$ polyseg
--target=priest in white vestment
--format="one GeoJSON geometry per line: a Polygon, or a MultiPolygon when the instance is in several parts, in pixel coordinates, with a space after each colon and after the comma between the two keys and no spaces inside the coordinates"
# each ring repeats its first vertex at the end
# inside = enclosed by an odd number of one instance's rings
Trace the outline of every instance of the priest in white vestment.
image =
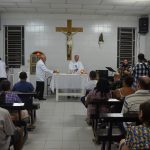
{"type": "Polygon", "coordinates": [[[82,62],[79,61],[79,55],[75,55],[74,57],[74,61],[71,61],[69,64],[69,72],[72,73],[77,73],[75,74],[82,73],[80,72],[84,70],[84,66],[83,66],[82,62]]]}

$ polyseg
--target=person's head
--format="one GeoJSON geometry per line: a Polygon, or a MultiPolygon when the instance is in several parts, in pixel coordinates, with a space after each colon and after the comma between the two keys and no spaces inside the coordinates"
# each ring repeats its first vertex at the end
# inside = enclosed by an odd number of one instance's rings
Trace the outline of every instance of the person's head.
{"type": "Polygon", "coordinates": [[[120,79],[120,75],[117,71],[114,75],[114,81],[119,81],[120,79]]]}
{"type": "Polygon", "coordinates": [[[1,57],[0,59],[1,61],[1,57]]]}
{"type": "Polygon", "coordinates": [[[123,81],[123,86],[126,86],[131,87],[133,83],[134,80],[132,76],[126,76],[123,81]]]}
{"type": "Polygon", "coordinates": [[[46,60],[46,56],[42,54],[40,57],[40,58],[44,63],[46,60]]]}
{"type": "Polygon", "coordinates": [[[109,85],[108,80],[104,78],[100,78],[97,83],[95,88],[98,93],[100,91],[102,95],[102,96],[110,92],[110,88],[109,85]]]}
{"type": "Polygon", "coordinates": [[[146,58],[145,60],[145,57],[143,53],[139,53],[138,56],[139,63],[140,62],[145,62],[146,58]]]}
{"type": "Polygon", "coordinates": [[[95,80],[96,78],[96,71],[91,71],[89,74],[90,81],[91,80],[95,80]]]}
{"type": "Polygon", "coordinates": [[[74,59],[77,63],[79,59],[79,55],[75,55],[74,58],[74,59]]]}
{"type": "Polygon", "coordinates": [[[3,80],[1,83],[1,90],[4,91],[9,91],[10,89],[11,84],[10,81],[6,80],[3,80]]]}
{"type": "Polygon", "coordinates": [[[138,78],[137,83],[137,88],[140,89],[146,90],[150,90],[150,77],[144,76],[142,76],[138,78]]]}
{"type": "Polygon", "coordinates": [[[21,72],[19,76],[20,80],[26,80],[27,78],[27,73],[25,72],[21,72]]]}
{"type": "Polygon", "coordinates": [[[123,62],[123,64],[127,65],[128,64],[128,60],[126,59],[124,59],[123,62]]]}
{"type": "Polygon", "coordinates": [[[139,110],[139,119],[144,123],[149,126],[150,126],[150,114],[149,116],[150,112],[150,99],[145,102],[141,104],[140,103],[139,110]]]}

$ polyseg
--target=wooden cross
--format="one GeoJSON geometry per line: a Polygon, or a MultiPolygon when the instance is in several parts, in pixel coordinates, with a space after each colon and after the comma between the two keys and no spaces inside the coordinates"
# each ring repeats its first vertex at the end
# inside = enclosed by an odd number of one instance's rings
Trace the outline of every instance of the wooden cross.
{"type": "Polygon", "coordinates": [[[67,37],[67,60],[72,60],[72,37],[75,33],[79,32],[83,32],[83,28],[79,27],[72,27],[72,20],[67,20],[67,27],[56,27],[56,32],[63,32],[67,37]]]}

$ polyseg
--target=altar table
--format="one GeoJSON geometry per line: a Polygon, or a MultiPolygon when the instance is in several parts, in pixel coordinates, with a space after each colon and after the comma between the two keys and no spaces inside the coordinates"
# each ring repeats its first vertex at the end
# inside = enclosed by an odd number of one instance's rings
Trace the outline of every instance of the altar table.
{"type": "Polygon", "coordinates": [[[59,96],[84,96],[85,88],[85,86],[88,80],[88,75],[86,74],[64,74],[60,73],[58,74],[54,74],[52,77],[52,78],[50,86],[50,87],[53,92],[55,88],[56,90],[56,101],[60,100],[59,99],[59,96]]]}

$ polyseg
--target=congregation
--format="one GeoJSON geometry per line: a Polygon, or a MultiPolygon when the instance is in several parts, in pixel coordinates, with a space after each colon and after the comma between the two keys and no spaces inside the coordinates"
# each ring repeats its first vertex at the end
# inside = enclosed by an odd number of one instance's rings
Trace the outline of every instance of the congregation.
{"type": "MultiPolygon", "coordinates": [[[[124,131],[124,137],[125,139],[121,141],[120,146],[120,150],[139,149],[148,149],[150,141],[149,137],[150,133],[149,113],[150,99],[150,67],[145,58],[141,52],[138,56],[138,62],[134,67],[129,66],[127,58],[124,60],[118,70],[114,75],[113,82],[110,82],[109,79],[102,76],[97,76],[96,71],[91,71],[89,74],[89,80],[85,87],[85,95],[81,96],[81,101],[84,105],[87,110],[86,122],[90,125],[92,125],[95,137],[96,138],[92,140],[97,144],[101,143],[96,134],[97,130],[93,125],[93,115],[96,115],[104,113],[123,113],[136,112],[134,113],[140,112],[140,118],[142,125],[134,126],[136,125],[131,126],[131,124],[127,125],[130,129],[122,124],[117,125],[120,128],[124,128],[120,131],[124,131]],[[106,102],[110,99],[116,99],[121,102],[121,105],[108,105],[106,102]],[[139,138],[144,134],[145,138],[143,139],[139,138]],[[145,130],[146,134],[141,131],[145,130]],[[137,132],[136,136],[133,132],[137,132]]],[[[9,109],[8,108],[9,112],[1,107],[0,109],[0,119],[2,120],[1,124],[0,133],[0,147],[2,147],[2,150],[8,150],[10,146],[14,145],[14,150],[21,150],[23,146],[23,141],[26,130],[33,130],[35,127],[31,121],[32,115],[32,111],[31,106],[35,104],[33,104],[33,99],[37,98],[40,100],[47,100],[43,98],[44,88],[44,72],[49,72],[51,75],[58,72],[55,70],[53,71],[46,68],[45,62],[47,56],[41,55],[39,60],[36,66],[36,74],[37,78],[36,85],[36,91],[34,94],[34,87],[31,83],[26,81],[27,77],[26,72],[21,72],[19,76],[20,80],[19,82],[15,83],[11,90],[11,83],[5,77],[1,76],[0,87],[1,91],[0,96],[0,106],[6,108],[3,106],[9,105],[15,103],[24,103],[26,107],[19,112],[21,116],[19,116],[18,111],[9,109]]],[[[80,56],[76,55],[74,56],[75,62],[71,62],[69,65],[69,70],[73,73],[81,73],[84,69],[84,68],[81,62],[78,62],[80,56]]],[[[102,128],[106,128],[108,124],[102,123],[100,119],[99,123],[101,123],[102,128]]],[[[5,70],[4,65],[3,69],[5,70]]]]}

